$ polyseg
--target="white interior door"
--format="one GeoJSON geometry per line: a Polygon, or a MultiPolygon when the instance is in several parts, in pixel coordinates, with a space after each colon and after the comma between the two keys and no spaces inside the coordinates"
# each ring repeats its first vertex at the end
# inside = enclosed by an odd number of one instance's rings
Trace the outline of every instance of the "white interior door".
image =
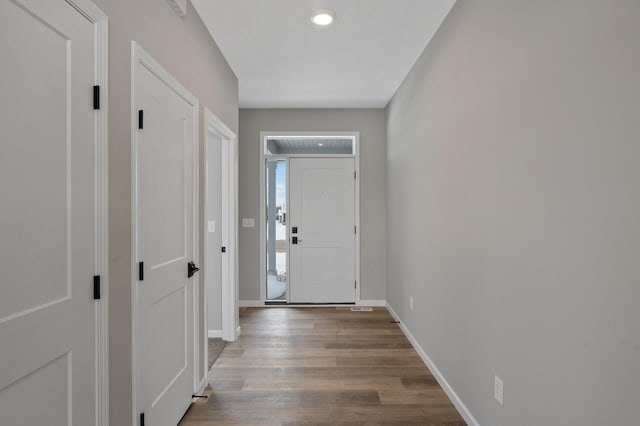
{"type": "Polygon", "coordinates": [[[96,423],[95,342],[95,302],[92,294],[96,252],[95,198],[96,194],[94,131],[94,114],[91,96],[95,70],[94,25],[63,0],[0,1],[0,133],[0,362],[0,423],[13,426],[62,425],[90,425],[96,423]]]}
{"type": "Polygon", "coordinates": [[[207,199],[206,213],[207,217],[206,251],[204,268],[205,280],[207,291],[207,313],[208,337],[222,338],[222,250],[223,244],[222,235],[225,224],[221,221],[222,211],[222,181],[221,169],[222,147],[225,138],[214,129],[208,128],[207,133],[206,159],[207,199]]]}
{"type": "Polygon", "coordinates": [[[194,334],[195,324],[194,291],[197,275],[188,277],[188,263],[196,260],[196,204],[197,154],[196,141],[197,101],[181,93],[186,91],[146,54],[141,54],[141,61],[134,64],[134,100],[138,121],[135,133],[136,184],[135,201],[136,257],[138,264],[138,279],[136,283],[137,338],[138,410],[144,414],[145,424],[156,426],[175,426],[191,402],[195,384],[194,334]]]}
{"type": "Polygon", "coordinates": [[[290,279],[289,283],[290,303],[355,303],[355,181],[354,174],[356,161],[352,158],[290,158],[290,206],[287,219],[290,239],[290,279]]]}

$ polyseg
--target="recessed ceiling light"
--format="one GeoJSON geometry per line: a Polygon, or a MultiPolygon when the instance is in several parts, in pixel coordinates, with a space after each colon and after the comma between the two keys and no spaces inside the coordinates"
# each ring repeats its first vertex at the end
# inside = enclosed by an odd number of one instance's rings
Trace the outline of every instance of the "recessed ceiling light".
{"type": "Polygon", "coordinates": [[[324,143],[320,142],[318,143],[318,147],[323,147],[324,145],[324,143]]]}
{"type": "Polygon", "coordinates": [[[335,18],[335,14],[331,11],[327,10],[320,10],[315,12],[313,16],[311,17],[311,21],[315,24],[319,26],[327,26],[331,24],[335,18]]]}

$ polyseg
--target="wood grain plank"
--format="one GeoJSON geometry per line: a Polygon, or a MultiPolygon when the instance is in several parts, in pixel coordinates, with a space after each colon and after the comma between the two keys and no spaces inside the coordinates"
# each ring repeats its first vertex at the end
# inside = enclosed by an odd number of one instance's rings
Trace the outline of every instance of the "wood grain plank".
{"type": "Polygon", "coordinates": [[[385,308],[375,308],[370,312],[353,312],[347,307],[287,308],[241,308],[240,321],[243,332],[237,342],[228,343],[209,373],[208,400],[201,400],[192,405],[181,422],[180,426],[247,425],[329,425],[333,426],[380,425],[461,426],[465,423],[404,335],[385,308]]]}

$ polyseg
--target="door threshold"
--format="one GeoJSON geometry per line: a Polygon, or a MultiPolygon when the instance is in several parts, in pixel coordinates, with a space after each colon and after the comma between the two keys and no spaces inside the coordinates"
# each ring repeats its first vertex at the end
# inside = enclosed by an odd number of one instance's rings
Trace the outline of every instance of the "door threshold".
{"type": "Polygon", "coordinates": [[[282,301],[265,301],[265,306],[283,306],[306,307],[331,307],[350,306],[354,306],[357,304],[354,302],[332,303],[298,303],[282,301]]]}

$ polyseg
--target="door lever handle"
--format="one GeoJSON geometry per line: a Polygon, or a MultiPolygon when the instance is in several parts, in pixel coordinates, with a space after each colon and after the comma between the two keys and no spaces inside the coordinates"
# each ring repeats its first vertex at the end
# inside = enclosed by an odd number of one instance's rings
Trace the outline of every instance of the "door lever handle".
{"type": "Polygon", "coordinates": [[[292,239],[292,244],[297,244],[302,242],[302,240],[300,240],[297,236],[293,236],[292,239]]]}
{"type": "Polygon", "coordinates": [[[191,278],[195,273],[199,271],[199,268],[195,265],[196,264],[192,261],[188,263],[188,278],[191,278]]]}

